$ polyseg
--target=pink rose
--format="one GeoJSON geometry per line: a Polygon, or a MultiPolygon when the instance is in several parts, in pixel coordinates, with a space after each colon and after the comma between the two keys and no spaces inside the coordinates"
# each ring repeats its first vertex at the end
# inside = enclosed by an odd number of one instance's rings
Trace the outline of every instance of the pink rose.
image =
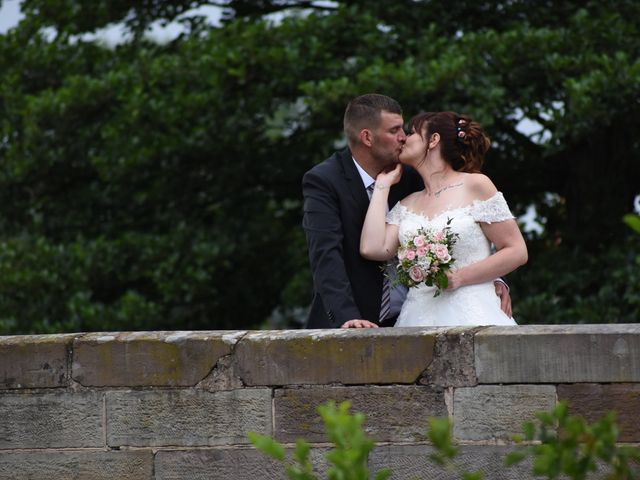
{"type": "Polygon", "coordinates": [[[451,257],[448,251],[448,249],[446,245],[437,245],[434,252],[437,258],[443,263],[448,263],[451,259],[451,257]]]}
{"type": "Polygon", "coordinates": [[[444,232],[442,231],[437,231],[433,236],[434,241],[438,242],[442,242],[444,240],[445,236],[444,232]]]}
{"type": "Polygon", "coordinates": [[[426,247],[424,246],[420,247],[419,246],[416,250],[416,255],[419,257],[423,257],[426,255],[428,251],[426,247]]]}
{"type": "Polygon", "coordinates": [[[420,282],[424,280],[424,273],[421,268],[420,269],[418,266],[414,266],[410,268],[409,273],[410,278],[415,282],[420,282]]]}
{"type": "Polygon", "coordinates": [[[410,249],[409,248],[406,252],[406,259],[410,260],[411,261],[415,259],[416,253],[416,252],[410,249]]]}
{"type": "Polygon", "coordinates": [[[425,245],[425,239],[423,235],[419,235],[415,237],[414,236],[413,242],[416,247],[424,247],[425,245]]]}

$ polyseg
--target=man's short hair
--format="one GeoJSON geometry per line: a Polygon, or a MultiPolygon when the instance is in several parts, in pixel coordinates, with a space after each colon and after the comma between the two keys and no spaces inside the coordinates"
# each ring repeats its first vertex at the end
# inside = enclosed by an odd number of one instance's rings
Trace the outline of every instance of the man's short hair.
{"type": "Polygon", "coordinates": [[[379,124],[382,111],[402,115],[402,111],[401,107],[397,101],[387,96],[378,94],[366,94],[355,98],[349,102],[345,111],[343,123],[344,127],[344,131],[349,145],[356,144],[359,140],[359,134],[361,130],[367,128],[372,130],[376,128],[379,124]]]}

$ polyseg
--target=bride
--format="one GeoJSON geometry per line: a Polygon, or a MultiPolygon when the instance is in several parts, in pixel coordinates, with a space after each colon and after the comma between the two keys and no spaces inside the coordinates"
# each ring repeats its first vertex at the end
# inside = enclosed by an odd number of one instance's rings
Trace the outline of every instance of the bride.
{"type": "Polygon", "coordinates": [[[362,256],[371,260],[388,261],[395,257],[399,246],[416,235],[419,228],[443,229],[450,220],[451,230],[459,235],[453,248],[454,266],[447,274],[449,285],[439,296],[434,296],[435,288],[421,284],[410,289],[395,326],[511,325],[515,325],[515,321],[504,313],[494,292],[493,280],[512,271],[527,262],[527,248],[517,224],[503,196],[488,177],[479,172],[490,142],[479,124],[467,116],[449,112],[417,114],[410,122],[411,133],[408,137],[399,158],[401,163],[413,167],[422,177],[426,189],[407,196],[386,215],[386,209],[389,187],[399,181],[403,167],[398,163],[393,170],[378,174],[362,232],[360,249],[362,256]],[[491,244],[495,245],[495,253],[491,253],[491,244]]]}

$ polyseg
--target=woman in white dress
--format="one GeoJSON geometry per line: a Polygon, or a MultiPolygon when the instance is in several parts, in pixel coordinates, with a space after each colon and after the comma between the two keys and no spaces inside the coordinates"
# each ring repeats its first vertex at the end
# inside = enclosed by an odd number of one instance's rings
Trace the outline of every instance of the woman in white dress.
{"type": "Polygon", "coordinates": [[[453,248],[454,266],[447,274],[449,285],[442,294],[434,297],[434,287],[421,286],[411,287],[395,326],[510,325],[516,322],[502,311],[492,283],[495,279],[512,271],[527,262],[527,247],[517,224],[503,196],[488,177],[479,173],[490,142],[479,124],[467,116],[449,112],[422,113],[410,121],[411,132],[400,155],[400,162],[416,169],[424,181],[425,189],[410,195],[401,201],[387,215],[386,210],[389,187],[398,182],[402,172],[400,163],[391,171],[378,174],[363,229],[361,240],[361,254],[366,258],[379,261],[391,260],[396,254],[400,244],[415,236],[419,228],[442,229],[450,218],[450,229],[459,235],[453,248]],[[495,253],[491,253],[491,244],[495,245],[495,253]]]}

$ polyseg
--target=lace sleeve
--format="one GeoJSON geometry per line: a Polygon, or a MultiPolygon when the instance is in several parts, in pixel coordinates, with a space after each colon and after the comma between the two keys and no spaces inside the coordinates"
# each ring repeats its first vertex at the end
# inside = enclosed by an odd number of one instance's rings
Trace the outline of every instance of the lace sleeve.
{"type": "Polygon", "coordinates": [[[491,223],[504,221],[515,218],[512,214],[502,193],[498,191],[495,195],[488,199],[483,201],[479,200],[474,201],[471,208],[471,214],[474,220],[477,222],[491,223]]]}
{"type": "Polygon", "coordinates": [[[401,221],[404,217],[406,209],[399,201],[387,214],[386,219],[386,223],[395,225],[399,225],[401,221]]]}

